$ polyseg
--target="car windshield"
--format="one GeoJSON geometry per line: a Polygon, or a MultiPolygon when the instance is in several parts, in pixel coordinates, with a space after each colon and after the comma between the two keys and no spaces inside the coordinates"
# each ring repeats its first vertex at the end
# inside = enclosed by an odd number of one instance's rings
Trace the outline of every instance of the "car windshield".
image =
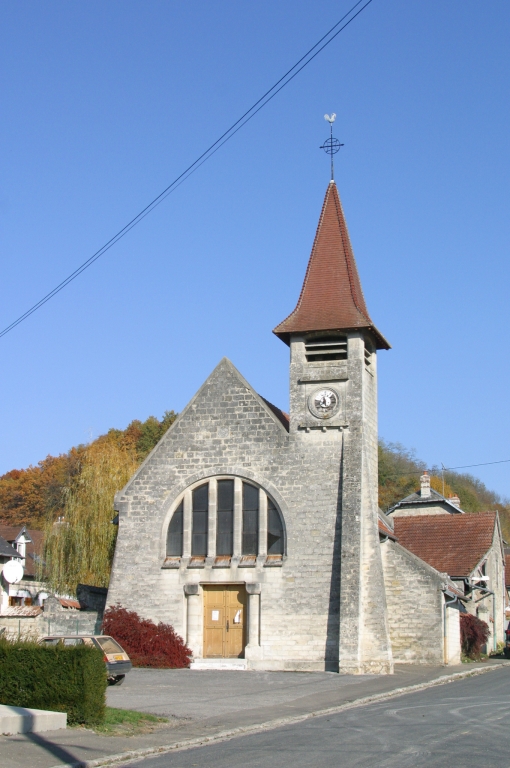
{"type": "Polygon", "coordinates": [[[96,637],[96,640],[100,645],[105,654],[115,654],[124,653],[123,649],[110,637],[104,636],[96,637]]]}

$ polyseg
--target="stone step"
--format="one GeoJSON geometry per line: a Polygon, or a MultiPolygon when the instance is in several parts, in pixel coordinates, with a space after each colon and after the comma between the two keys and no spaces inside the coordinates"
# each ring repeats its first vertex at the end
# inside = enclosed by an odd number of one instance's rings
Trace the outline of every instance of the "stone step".
{"type": "Polygon", "coordinates": [[[5,705],[0,705],[0,734],[5,735],[9,735],[28,732],[39,733],[45,731],[63,729],[67,728],[67,715],[66,713],[5,705]]]}
{"type": "Polygon", "coordinates": [[[192,662],[190,666],[190,670],[247,670],[247,662],[245,659],[233,658],[223,658],[219,659],[209,658],[197,659],[192,662]]]}

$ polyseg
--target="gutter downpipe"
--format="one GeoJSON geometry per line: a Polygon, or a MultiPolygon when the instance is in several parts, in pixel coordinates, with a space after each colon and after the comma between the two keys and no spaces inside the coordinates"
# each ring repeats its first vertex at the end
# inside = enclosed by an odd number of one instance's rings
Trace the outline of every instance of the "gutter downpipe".
{"type": "Polygon", "coordinates": [[[443,604],[443,617],[444,639],[444,663],[448,666],[448,647],[447,624],[447,607],[454,604],[460,599],[446,588],[443,586],[442,591],[445,597],[445,600],[443,604]],[[446,598],[450,596],[452,599],[447,602],[446,598]]]}

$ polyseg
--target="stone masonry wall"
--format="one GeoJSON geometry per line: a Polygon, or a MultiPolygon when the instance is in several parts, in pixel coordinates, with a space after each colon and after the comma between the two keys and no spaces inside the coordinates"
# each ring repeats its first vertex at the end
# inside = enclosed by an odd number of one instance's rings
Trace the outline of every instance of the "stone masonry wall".
{"type": "Polygon", "coordinates": [[[443,596],[441,590],[441,577],[436,571],[397,543],[387,540],[381,546],[382,552],[390,634],[394,663],[405,663],[442,664],[444,660],[443,641],[443,596]]]}
{"type": "Polygon", "coordinates": [[[15,640],[18,636],[28,638],[36,638],[47,635],[99,634],[101,622],[96,612],[80,611],[66,611],[58,614],[46,615],[42,614],[36,617],[27,617],[5,616],[0,617],[0,628],[5,630],[4,636],[15,640]]]}
{"type": "Polygon", "coordinates": [[[338,539],[337,530],[342,442],[337,431],[315,431],[307,435],[289,433],[231,364],[224,358],[118,498],[119,532],[107,604],[119,603],[145,617],[171,623],[182,637],[186,637],[186,610],[185,585],[208,583],[260,583],[260,638],[262,657],[259,666],[284,669],[321,669],[338,667],[338,539]],[[281,567],[240,568],[235,563],[228,569],[209,568],[199,569],[188,568],[184,560],[176,570],[163,569],[167,529],[173,504],[190,484],[215,475],[235,475],[259,484],[275,499],[284,517],[288,544],[287,555],[281,567]]]}

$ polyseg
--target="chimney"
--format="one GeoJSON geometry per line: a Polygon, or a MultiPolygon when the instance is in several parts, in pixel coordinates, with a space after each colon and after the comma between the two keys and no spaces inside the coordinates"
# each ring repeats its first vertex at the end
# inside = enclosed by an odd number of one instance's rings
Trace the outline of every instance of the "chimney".
{"type": "Polygon", "coordinates": [[[427,471],[424,471],[424,474],[420,477],[421,489],[420,494],[422,498],[429,498],[431,494],[430,493],[430,477],[427,471]]]}
{"type": "Polygon", "coordinates": [[[449,495],[448,500],[451,504],[460,509],[460,498],[456,495],[449,495]]]}

